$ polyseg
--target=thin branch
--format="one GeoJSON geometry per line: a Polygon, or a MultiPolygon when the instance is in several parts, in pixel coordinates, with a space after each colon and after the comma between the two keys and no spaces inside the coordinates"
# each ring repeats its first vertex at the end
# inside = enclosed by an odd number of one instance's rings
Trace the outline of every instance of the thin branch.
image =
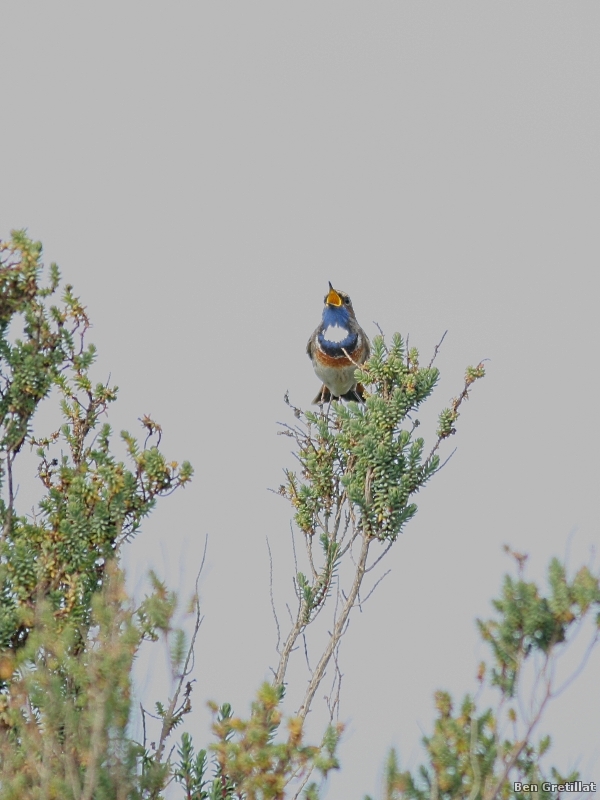
{"type": "Polygon", "coordinates": [[[348,617],[358,595],[365,572],[365,569],[371,538],[363,534],[362,547],[352,587],[339,618],[335,624],[327,645],[311,679],[302,704],[297,715],[303,720],[306,718],[316,691],[325,673],[326,668],[339,641],[344,631],[348,617]]]}
{"type": "Polygon", "coordinates": [[[311,766],[307,773],[304,777],[297,791],[293,796],[293,800],[298,800],[299,797],[311,776],[314,769],[314,765],[311,766]]]}
{"type": "Polygon", "coordinates": [[[200,567],[197,574],[195,585],[196,592],[195,599],[196,614],[193,633],[191,638],[183,668],[178,678],[175,691],[163,719],[158,747],[156,749],[156,761],[160,763],[165,747],[166,741],[172,730],[175,717],[185,709],[191,690],[191,682],[186,683],[184,701],[178,710],[179,699],[184,682],[190,673],[196,639],[203,619],[201,615],[198,588],[200,577],[205,563],[208,540],[208,534],[205,539],[205,545],[200,567]]]}
{"type": "Polygon", "coordinates": [[[587,647],[580,664],[574,671],[557,690],[552,692],[552,697],[556,697],[562,693],[579,676],[585,667],[591,655],[592,651],[599,640],[600,636],[600,631],[596,630],[596,631],[587,647]]]}
{"type": "Polygon", "coordinates": [[[295,570],[295,574],[298,575],[298,565],[296,549],[295,544],[294,532],[293,527],[290,521],[290,528],[292,540],[292,546],[294,562],[295,570]]]}
{"type": "Polygon", "coordinates": [[[546,687],[546,691],[536,714],[529,724],[524,736],[521,741],[516,743],[510,756],[504,765],[504,768],[489,793],[485,795],[485,800],[494,800],[499,797],[503,785],[522,752],[528,743],[533,732],[540,720],[546,705],[551,696],[551,691],[549,682],[546,687]]]}
{"type": "Polygon", "coordinates": [[[308,670],[312,674],[313,671],[310,665],[308,654],[308,648],[306,636],[304,631],[302,631],[302,637],[303,641],[305,658],[308,670]]]}
{"type": "MultiPolygon", "coordinates": [[[[336,505],[336,512],[334,520],[333,536],[333,540],[337,542],[344,504],[347,498],[346,490],[344,489],[341,494],[337,496],[336,505]]],[[[345,528],[341,538],[343,539],[348,527],[348,522],[346,522],[345,528]]],[[[338,483],[338,487],[335,487],[339,489],[339,480],[338,483]]]]}
{"type": "Polygon", "coordinates": [[[279,655],[279,650],[281,639],[281,633],[274,601],[273,588],[273,566],[272,553],[267,535],[266,540],[269,557],[269,586],[271,606],[277,631],[277,638],[276,651],[279,655]]]}
{"type": "Polygon", "coordinates": [[[384,550],[376,559],[364,572],[370,572],[385,556],[389,551],[393,545],[395,541],[390,541],[384,550]]]}
{"type": "Polygon", "coordinates": [[[297,618],[287,638],[280,656],[278,668],[273,682],[275,686],[283,685],[284,680],[289,660],[290,655],[300,634],[304,630],[305,625],[302,621],[302,604],[301,602],[298,612],[297,618]]]}
{"type": "Polygon", "coordinates": [[[306,546],[309,562],[311,568],[313,579],[315,581],[318,577],[318,573],[316,569],[314,563],[312,542],[313,544],[313,535],[309,534],[305,534],[305,540],[306,546]]]}
{"type": "Polygon", "coordinates": [[[142,742],[144,749],[146,749],[147,739],[146,720],[145,718],[147,713],[143,706],[143,705],[140,701],[140,708],[142,717],[143,737],[143,742],[142,742]]]}
{"type": "Polygon", "coordinates": [[[341,348],[344,354],[353,365],[359,369],[360,369],[364,366],[363,365],[355,361],[345,348],[341,348]]]}
{"type": "Polygon", "coordinates": [[[437,468],[433,474],[436,474],[444,468],[455,454],[457,452],[457,448],[454,448],[454,449],[446,458],[437,468]]]}
{"type": "Polygon", "coordinates": [[[434,352],[430,361],[428,365],[428,369],[431,368],[438,354],[440,348],[449,330],[446,330],[438,343],[434,348],[434,352]]]}
{"type": "MultiPolygon", "coordinates": [[[[341,685],[343,676],[339,664],[339,650],[341,643],[341,638],[337,644],[333,654],[334,666],[334,675],[331,688],[330,693],[325,699],[328,707],[330,718],[330,724],[336,715],[339,719],[339,713],[341,689],[341,685]]],[[[347,630],[350,620],[348,619],[345,630],[347,630]]]]}
{"type": "Polygon", "coordinates": [[[376,582],[367,595],[362,601],[361,599],[361,604],[364,604],[370,597],[373,593],[377,587],[383,580],[392,570],[388,569],[376,582]]]}
{"type": "Polygon", "coordinates": [[[349,540],[340,551],[339,556],[340,560],[344,556],[347,551],[351,549],[355,541],[359,537],[360,533],[355,523],[353,533],[349,540]]]}

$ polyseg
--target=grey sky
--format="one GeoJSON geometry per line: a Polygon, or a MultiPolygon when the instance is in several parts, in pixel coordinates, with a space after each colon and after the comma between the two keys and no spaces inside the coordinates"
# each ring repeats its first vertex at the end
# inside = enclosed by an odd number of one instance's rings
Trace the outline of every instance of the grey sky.
{"type": "MultiPolygon", "coordinates": [[[[420,761],[419,737],[430,729],[433,691],[443,687],[458,695],[473,688],[479,650],[473,619],[485,615],[509,563],[500,550],[505,542],[532,555],[530,575],[539,577],[551,555],[563,555],[571,533],[571,564],[584,562],[598,537],[598,290],[600,6],[595,2],[259,2],[3,3],[1,15],[0,233],[25,225],[88,305],[99,350],[98,375],[111,375],[122,391],[111,420],[117,432],[148,412],[163,425],[166,454],[195,463],[197,479],[185,492],[163,502],[127,555],[132,586],[153,566],[184,594],[190,591],[205,535],[209,534],[208,566],[201,588],[206,617],[199,641],[195,714],[188,724],[200,746],[208,740],[204,700],[230,701],[241,714],[275,659],[265,535],[275,552],[276,598],[282,618],[292,597],[288,506],[265,489],[280,484],[282,466],[291,464],[288,441],[276,436],[276,421],[290,419],[281,397],[287,389],[294,403],[307,406],[319,387],[304,348],[318,321],[328,280],[351,295],[359,321],[368,333],[402,331],[427,357],[445,330],[450,330],[438,362],[444,377],[430,404],[436,412],[459,390],[464,366],[489,357],[488,373],[460,418],[456,457],[419,497],[420,511],[388,558],[393,571],[353,621],[342,649],[344,679],[341,718],[349,723],[341,752],[343,770],[331,780],[328,798],[358,798],[375,790],[387,747],[398,745],[403,765],[420,761]]],[[[584,778],[600,781],[599,655],[578,683],[550,711],[547,727],[554,736],[553,760],[563,768],[579,764],[584,778]]],[[[166,687],[139,676],[150,696],[166,687]]]]}

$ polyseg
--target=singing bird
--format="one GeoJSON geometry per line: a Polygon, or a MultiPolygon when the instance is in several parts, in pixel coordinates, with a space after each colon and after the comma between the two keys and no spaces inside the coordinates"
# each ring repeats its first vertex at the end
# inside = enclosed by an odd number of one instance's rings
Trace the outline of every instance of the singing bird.
{"type": "Polygon", "coordinates": [[[324,298],[324,306],[321,323],[309,339],[307,346],[307,353],[312,362],[316,374],[323,383],[321,390],[312,403],[322,404],[334,399],[342,399],[359,402],[364,401],[364,387],[354,379],[354,374],[358,366],[366,361],[370,354],[370,343],[366,334],[357,322],[350,298],[346,293],[333,288],[330,281],[328,294],[324,298]]]}

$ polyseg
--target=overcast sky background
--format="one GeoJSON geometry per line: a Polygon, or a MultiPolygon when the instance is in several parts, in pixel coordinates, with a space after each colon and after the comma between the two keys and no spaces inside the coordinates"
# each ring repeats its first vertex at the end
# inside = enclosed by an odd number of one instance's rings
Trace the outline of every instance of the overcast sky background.
{"type": "MultiPolygon", "coordinates": [[[[569,554],[574,568],[587,561],[598,536],[598,290],[600,5],[596,2],[259,2],[2,3],[0,64],[0,236],[26,226],[87,304],[99,353],[97,375],[121,387],[110,420],[116,430],[137,428],[137,418],[149,412],[164,428],[163,449],[170,458],[192,460],[197,472],[192,486],[162,502],[126,555],[130,585],[139,595],[149,566],[188,597],[207,533],[210,547],[200,590],[205,618],[198,643],[194,715],[186,722],[199,747],[209,741],[205,700],[230,701],[241,714],[276,660],[265,536],[273,549],[275,599],[282,624],[293,597],[288,505],[266,489],[280,484],[283,466],[292,466],[289,440],[277,436],[277,421],[292,421],[282,395],[306,407],[319,386],[305,353],[306,340],[318,323],[328,280],[351,295],[359,321],[372,337],[376,321],[387,332],[407,332],[426,360],[446,328],[449,332],[438,360],[443,379],[430,404],[435,414],[460,390],[464,367],[488,357],[487,372],[460,417],[456,456],[418,498],[419,512],[387,558],[392,571],[352,622],[342,649],[342,771],[330,780],[327,799],[376,794],[388,746],[398,746],[403,767],[421,763],[420,737],[431,729],[434,690],[445,687],[458,696],[473,688],[477,662],[486,655],[476,636],[474,617],[487,615],[509,561],[500,549],[504,543],[531,554],[530,577],[541,578],[550,556],[569,554]]],[[[600,658],[598,653],[582,677],[550,710],[544,728],[555,737],[551,760],[563,769],[579,766],[584,779],[600,781],[600,658]]],[[[166,695],[163,653],[155,650],[137,664],[139,691],[146,700],[166,695]]],[[[313,739],[320,730],[317,695],[313,739]]]]}

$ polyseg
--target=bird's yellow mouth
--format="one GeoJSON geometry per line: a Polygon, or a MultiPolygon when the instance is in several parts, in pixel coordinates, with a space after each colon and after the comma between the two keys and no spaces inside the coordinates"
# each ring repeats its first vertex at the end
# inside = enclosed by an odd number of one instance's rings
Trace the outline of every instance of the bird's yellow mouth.
{"type": "Polygon", "coordinates": [[[336,291],[332,288],[330,283],[330,290],[326,298],[326,303],[329,305],[339,307],[343,305],[342,299],[336,291]]]}

